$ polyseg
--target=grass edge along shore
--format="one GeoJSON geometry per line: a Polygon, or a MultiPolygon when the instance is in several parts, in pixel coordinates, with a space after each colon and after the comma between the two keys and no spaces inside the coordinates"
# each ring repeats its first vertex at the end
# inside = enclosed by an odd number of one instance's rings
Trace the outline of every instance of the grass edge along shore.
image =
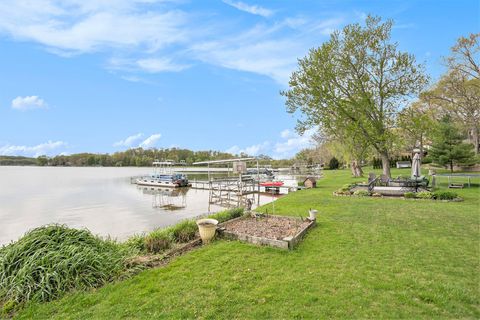
{"type": "MultiPolygon", "coordinates": [[[[322,317],[447,318],[480,318],[480,297],[478,285],[480,281],[479,244],[479,182],[475,181],[472,187],[456,191],[463,198],[464,202],[412,201],[393,199],[350,197],[336,197],[331,194],[343,184],[365,180],[351,178],[348,171],[326,171],[317,188],[293,193],[276,201],[274,214],[299,216],[306,213],[309,208],[319,209],[320,214],[318,224],[295,250],[286,252],[266,247],[258,247],[234,241],[217,241],[173,260],[165,267],[147,270],[126,280],[110,283],[98,289],[71,293],[57,300],[45,303],[30,302],[14,316],[20,319],[37,318],[77,319],[86,318],[150,318],[154,317],[177,318],[314,318],[322,317]]],[[[271,205],[265,205],[258,210],[271,212],[271,205]]],[[[440,181],[440,190],[446,189],[445,184],[440,181]]]]}

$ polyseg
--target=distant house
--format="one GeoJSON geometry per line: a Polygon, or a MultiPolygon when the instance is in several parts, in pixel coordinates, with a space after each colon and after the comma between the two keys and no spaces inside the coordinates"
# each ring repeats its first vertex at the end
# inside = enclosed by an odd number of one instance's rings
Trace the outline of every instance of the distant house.
{"type": "Polygon", "coordinates": [[[313,177],[307,177],[304,181],[304,187],[308,189],[309,188],[316,188],[316,179],[313,177]]]}

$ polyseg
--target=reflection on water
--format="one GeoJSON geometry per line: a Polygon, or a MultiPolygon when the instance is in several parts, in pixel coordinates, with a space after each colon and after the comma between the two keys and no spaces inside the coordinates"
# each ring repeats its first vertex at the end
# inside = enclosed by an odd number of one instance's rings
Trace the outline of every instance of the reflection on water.
{"type": "MultiPolygon", "coordinates": [[[[149,168],[110,168],[56,167],[0,167],[0,245],[17,239],[28,230],[48,223],[59,223],[78,228],[85,227],[97,234],[104,236],[109,235],[122,240],[135,233],[149,231],[155,228],[173,224],[180,220],[224,209],[221,205],[209,203],[209,191],[183,188],[160,191],[142,189],[130,183],[130,177],[148,173],[149,168]]],[[[262,204],[272,201],[269,195],[261,195],[258,202],[262,204]]],[[[189,174],[189,179],[195,179],[195,175],[189,174]]]]}
{"type": "Polygon", "coordinates": [[[144,193],[142,194],[148,194],[152,195],[152,208],[156,208],[163,209],[169,211],[173,211],[181,209],[187,207],[186,197],[188,192],[190,188],[168,188],[156,187],[138,186],[136,187],[144,193]]]}

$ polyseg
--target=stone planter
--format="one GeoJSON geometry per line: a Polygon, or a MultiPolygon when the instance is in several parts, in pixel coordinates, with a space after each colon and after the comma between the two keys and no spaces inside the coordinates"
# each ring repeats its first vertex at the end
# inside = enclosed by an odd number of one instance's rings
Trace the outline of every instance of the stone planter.
{"type": "Polygon", "coordinates": [[[199,227],[199,232],[203,243],[208,243],[212,240],[215,235],[215,234],[217,227],[218,221],[214,219],[201,219],[196,222],[198,227],[199,227]]]}

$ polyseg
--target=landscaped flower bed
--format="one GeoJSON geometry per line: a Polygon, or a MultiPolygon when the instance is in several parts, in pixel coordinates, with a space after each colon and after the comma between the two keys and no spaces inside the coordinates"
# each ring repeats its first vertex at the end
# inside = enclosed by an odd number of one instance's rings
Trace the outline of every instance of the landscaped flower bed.
{"type": "Polygon", "coordinates": [[[236,239],[260,245],[267,245],[285,249],[292,249],[298,243],[308,230],[315,225],[315,220],[302,219],[292,217],[269,215],[258,215],[256,216],[246,216],[234,219],[221,224],[219,231],[222,236],[229,239],[236,239]]]}
{"type": "MultiPolygon", "coordinates": [[[[452,201],[456,202],[464,200],[454,192],[448,191],[438,191],[432,192],[424,190],[419,192],[407,191],[395,197],[401,196],[405,199],[416,199],[431,200],[452,201]]],[[[343,186],[337,190],[333,192],[333,196],[344,196],[367,197],[382,197],[386,196],[376,192],[370,192],[362,185],[348,184],[343,186]]]]}

